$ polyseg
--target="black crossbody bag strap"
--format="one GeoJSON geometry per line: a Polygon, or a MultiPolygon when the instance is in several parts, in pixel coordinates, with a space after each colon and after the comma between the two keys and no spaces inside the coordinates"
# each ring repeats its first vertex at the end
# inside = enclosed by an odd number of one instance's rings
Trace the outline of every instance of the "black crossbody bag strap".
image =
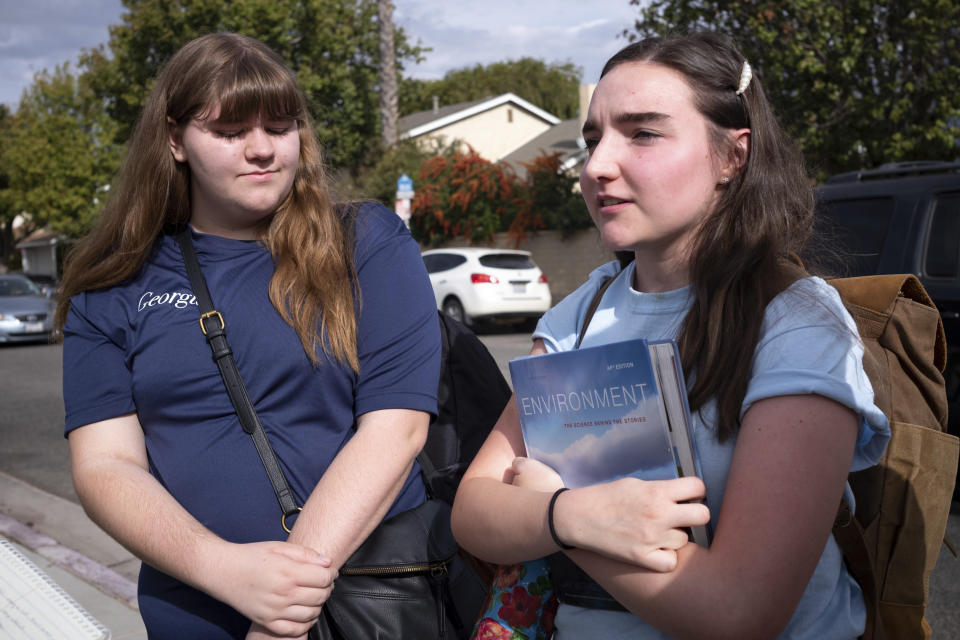
{"type": "Polygon", "coordinates": [[[225,325],[222,315],[215,309],[195,253],[189,227],[175,236],[181,249],[188,276],[201,313],[200,320],[201,329],[211,349],[213,358],[217,365],[227,391],[244,431],[251,436],[282,510],[281,525],[285,531],[290,532],[286,519],[299,512],[293,493],[285,477],[247,392],[226,338],[225,325]]]}

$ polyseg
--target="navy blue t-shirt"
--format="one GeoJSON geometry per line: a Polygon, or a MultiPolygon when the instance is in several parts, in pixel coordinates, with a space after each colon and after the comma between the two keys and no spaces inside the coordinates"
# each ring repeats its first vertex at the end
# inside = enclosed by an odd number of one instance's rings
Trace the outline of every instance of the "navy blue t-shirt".
{"type": "MultiPolygon", "coordinates": [[[[194,517],[222,538],[238,543],[284,539],[278,503],[249,435],[242,430],[198,322],[199,315],[178,244],[172,236],[162,236],[139,275],[127,283],[74,296],[64,332],[64,392],[67,432],[91,423],[135,412],[143,428],[151,472],[194,517]]],[[[358,211],[354,259],[360,288],[357,345],[361,373],[326,357],[316,368],[307,357],[296,332],[285,323],[268,298],[268,285],[274,269],[271,255],[260,243],[193,233],[197,254],[216,309],[222,313],[238,368],[286,476],[302,505],[336,454],[352,435],[356,417],[373,410],[401,408],[436,413],[440,347],[435,302],[418,248],[399,218],[381,205],[366,204],[358,211]]],[[[243,637],[250,623],[232,609],[144,564],[139,584],[141,612],[152,638],[243,637]]],[[[418,505],[426,498],[416,464],[387,517],[418,505]]]]}

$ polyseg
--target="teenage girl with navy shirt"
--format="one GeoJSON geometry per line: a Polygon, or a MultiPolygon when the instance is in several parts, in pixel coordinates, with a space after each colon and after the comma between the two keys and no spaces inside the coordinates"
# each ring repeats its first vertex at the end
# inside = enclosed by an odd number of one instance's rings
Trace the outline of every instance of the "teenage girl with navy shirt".
{"type": "Polygon", "coordinates": [[[842,496],[852,501],[846,475],[878,462],[889,437],[887,421],[874,404],[856,328],[833,288],[805,271],[795,258],[809,235],[814,211],[811,190],[799,155],[780,128],[747,61],[728,39],[711,33],[644,40],[626,47],[607,62],[593,96],[582,132],[589,155],[579,178],[583,195],[602,242],[625,259],[597,268],[587,282],[543,317],[534,334],[533,354],[573,349],[591,301],[604,282],[614,277],[587,329],[583,347],[637,338],[677,338],[689,388],[695,438],[704,476],[652,483],[632,478],[561,492],[562,480],[550,468],[525,456],[515,402],[511,402],[461,482],[453,512],[454,533],[465,548],[487,561],[510,564],[562,552],[597,584],[597,606],[575,606],[560,593],[556,638],[756,638],[853,639],[862,633],[866,611],[859,587],[847,572],[830,530],[842,496]],[[710,522],[715,535],[708,549],[689,543],[683,527],[710,522]],[[688,501],[706,496],[706,505],[688,501]]]}
{"type": "Polygon", "coordinates": [[[331,592],[338,568],[384,518],[420,504],[426,498],[414,459],[424,443],[431,412],[435,414],[440,340],[433,296],[417,246],[397,216],[378,205],[338,206],[330,199],[319,146],[301,93],[283,60],[259,41],[233,34],[214,34],[187,43],[163,68],[130,140],[128,153],[96,229],[70,254],[57,321],[63,331],[66,426],[77,493],[89,516],[143,561],[139,585],[139,607],[151,639],[303,637],[331,592]],[[199,313],[173,233],[188,224],[216,309],[221,312],[238,367],[285,474],[303,508],[288,538],[280,524],[280,509],[250,437],[241,428],[198,324],[199,313]]]}

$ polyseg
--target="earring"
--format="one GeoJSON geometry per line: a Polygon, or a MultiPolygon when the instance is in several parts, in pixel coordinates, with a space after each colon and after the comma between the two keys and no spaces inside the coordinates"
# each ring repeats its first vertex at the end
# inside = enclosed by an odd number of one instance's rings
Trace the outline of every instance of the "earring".
{"type": "Polygon", "coordinates": [[[729,183],[730,182],[730,178],[726,176],[723,176],[720,180],[721,184],[725,185],[729,183]]]}

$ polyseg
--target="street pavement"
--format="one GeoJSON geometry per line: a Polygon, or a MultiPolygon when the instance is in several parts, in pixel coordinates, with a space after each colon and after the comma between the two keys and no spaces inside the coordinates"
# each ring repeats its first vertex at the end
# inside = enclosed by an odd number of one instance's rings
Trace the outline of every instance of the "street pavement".
{"type": "MultiPolygon", "coordinates": [[[[0,410],[0,521],[0,535],[10,540],[110,631],[113,640],[145,640],[147,636],[136,607],[136,580],[140,562],[89,520],[78,503],[70,482],[68,450],[62,436],[63,412],[60,385],[60,347],[53,345],[0,347],[0,389],[4,390],[0,410]]],[[[960,638],[960,562],[943,548],[930,582],[931,603],[925,616],[933,629],[933,639],[960,638]]],[[[530,343],[527,335],[496,332],[481,336],[507,378],[507,361],[528,352],[530,343]]],[[[960,505],[955,504],[948,523],[948,536],[960,544],[960,505]]]]}

